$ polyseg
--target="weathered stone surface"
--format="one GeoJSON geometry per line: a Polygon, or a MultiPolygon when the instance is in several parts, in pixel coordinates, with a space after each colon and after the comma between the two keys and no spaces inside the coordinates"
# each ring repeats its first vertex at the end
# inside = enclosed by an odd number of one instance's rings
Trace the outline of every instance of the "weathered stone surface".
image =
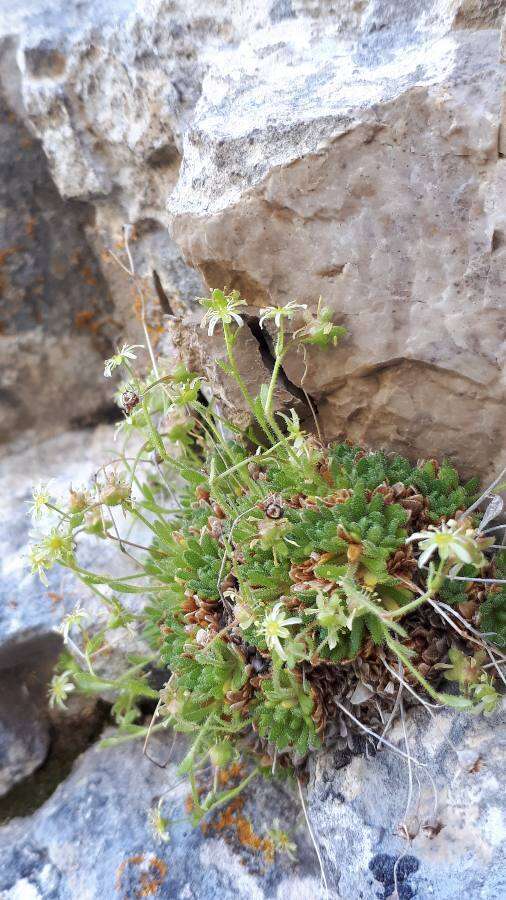
{"type": "Polygon", "coordinates": [[[36,674],[37,665],[33,666],[31,672],[20,668],[1,674],[2,689],[0,695],[0,797],[7,793],[14,784],[33,772],[45,759],[49,746],[49,735],[48,718],[46,712],[47,701],[44,695],[44,680],[40,678],[40,672],[36,674]]]}
{"type": "Polygon", "coordinates": [[[110,388],[103,380],[101,362],[111,348],[111,301],[106,283],[85,239],[85,230],[92,208],[81,202],[63,202],[50,178],[43,150],[8,106],[0,93],[0,442],[14,439],[21,429],[34,428],[41,434],[52,434],[58,429],[101,414],[108,405],[110,388]],[[83,380],[83,371],[89,376],[83,380]]]}
{"type": "MultiPolygon", "coordinates": [[[[4,17],[0,25],[0,37],[5,36],[0,78],[10,106],[40,141],[53,180],[68,209],[81,206],[89,212],[82,237],[83,252],[93,256],[109,304],[109,324],[115,340],[138,340],[143,303],[154,343],[160,328],[161,313],[173,311],[204,290],[198,274],[183,263],[179,250],[168,235],[165,199],[177,180],[181,128],[197,100],[204,62],[199,53],[204,37],[213,40],[214,26],[206,16],[197,21],[196,11],[161,2],[150,4],[123,0],[110,4],[51,3],[43,1],[22,5],[4,17]],[[128,269],[129,262],[124,245],[123,225],[130,226],[130,246],[137,279],[133,280],[113,258],[111,250],[128,269]]],[[[82,326],[91,330],[102,323],[83,297],[82,326]]],[[[90,359],[86,367],[101,369],[90,359]]]]}
{"type": "MultiPolygon", "coordinates": [[[[412,766],[412,795],[408,812],[409,776],[407,761],[390,750],[384,750],[373,758],[355,757],[348,766],[340,769],[338,756],[330,753],[316,760],[310,794],[309,815],[319,839],[329,878],[341,897],[360,897],[366,900],[397,898],[401,900],[452,900],[463,895],[478,900],[494,900],[503,896],[506,888],[506,808],[501,787],[506,737],[504,712],[495,714],[493,718],[470,717],[448,711],[436,713],[432,721],[420,710],[408,717],[407,726],[409,753],[422,764],[412,766]],[[404,821],[413,838],[409,843],[399,836],[398,828],[404,821]],[[438,801],[435,813],[431,777],[437,789],[438,801]],[[398,893],[394,893],[394,867],[397,861],[398,893]]],[[[388,737],[406,753],[401,724],[388,737]]]]}
{"type": "MultiPolygon", "coordinates": [[[[101,465],[117,456],[118,449],[114,444],[114,430],[108,426],[101,426],[94,430],[88,429],[66,433],[23,449],[12,446],[2,460],[2,473],[0,479],[0,670],[19,663],[25,653],[29,665],[31,653],[27,651],[33,641],[39,642],[37,652],[31,655],[41,657],[45,645],[50,654],[54,654],[55,638],[54,629],[68,612],[79,602],[102,622],[103,611],[91,592],[67,571],[56,566],[48,572],[49,587],[45,587],[36,575],[30,574],[27,556],[32,525],[28,511],[32,488],[39,480],[51,482],[56,495],[64,496],[69,486],[86,486],[90,477],[101,465]]],[[[82,535],[79,541],[79,559],[82,565],[96,571],[116,575],[130,571],[129,562],[112,543],[82,535]]]]}
{"type": "MultiPolygon", "coordinates": [[[[199,39],[164,4],[139,4],[126,0],[109,4],[35,1],[3,12],[0,18],[0,87],[2,98],[0,150],[3,181],[0,191],[0,265],[5,297],[0,316],[3,369],[1,379],[2,440],[12,439],[19,429],[32,426],[46,436],[58,428],[96,420],[109,405],[109,392],[101,377],[101,360],[123,339],[139,343],[143,310],[155,344],[160,330],[162,313],[173,311],[204,290],[199,275],[183,263],[180,252],[168,235],[165,199],[175,183],[179,164],[178,123],[194,105],[200,82],[199,39]],[[121,267],[130,265],[124,242],[124,225],[128,225],[135,280],[121,267]]],[[[200,32],[205,33],[208,25],[203,20],[200,32]]]]}
{"type": "MultiPolygon", "coordinates": [[[[95,747],[83,755],[71,775],[30,819],[16,819],[0,830],[0,897],[4,900],[22,897],[49,900],[95,900],[117,896],[125,900],[152,894],[158,898],[196,898],[226,898],[300,900],[319,896],[319,881],[315,866],[315,857],[299,818],[300,808],[296,797],[273,783],[255,782],[248,794],[242,815],[250,822],[255,833],[262,837],[272,822],[273,812],[292,834],[298,845],[298,864],[278,855],[273,866],[241,844],[235,828],[204,834],[181,821],[170,826],[170,843],[165,843],[154,835],[148,821],[150,809],[154,809],[160,796],[167,794],[162,814],[176,819],[184,814],[184,799],[188,792],[187,785],[181,784],[172,792],[167,789],[179,781],[174,763],[162,770],[142,755],[142,746],[138,743],[105,750],[95,747]]],[[[169,741],[154,738],[149,752],[161,761],[165,760],[169,741]]]]}
{"type": "MultiPolygon", "coordinates": [[[[217,330],[210,336],[202,332],[200,311],[192,311],[180,317],[170,317],[165,320],[165,330],[159,344],[160,352],[169,359],[182,363],[191,371],[205,377],[205,390],[210,391],[212,385],[212,397],[219,405],[222,415],[239,427],[245,428],[251,422],[251,413],[237,383],[223,369],[229,362],[223,334],[217,330]]],[[[257,394],[259,380],[268,383],[272,370],[269,353],[260,345],[258,338],[248,325],[245,317],[246,327],[238,333],[234,351],[239,373],[248,392],[253,396],[257,394]]],[[[290,406],[298,407],[300,398],[290,390],[290,386],[280,381],[274,397],[274,408],[290,406]]]]}
{"type": "MultiPolygon", "coordinates": [[[[118,455],[112,427],[102,426],[96,429],[68,432],[26,448],[20,444],[7,447],[1,464],[0,491],[0,708],[0,795],[7,792],[15,782],[28,775],[44,761],[49,741],[49,725],[47,705],[47,686],[63,643],[55,630],[65,616],[80,602],[89,615],[88,624],[92,631],[103,627],[105,611],[94,595],[67,571],[56,567],[48,572],[49,585],[45,587],[36,575],[30,574],[27,557],[32,525],[28,511],[32,486],[38,482],[51,480],[56,496],[64,496],[69,486],[85,486],[98,467],[118,455]]],[[[78,558],[82,565],[95,571],[119,575],[133,572],[130,563],[112,543],[85,536],[79,543],[78,558]]],[[[105,678],[112,677],[125,667],[125,654],[145,652],[145,646],[138,636],[122,629],[110,635],[109,647],[97,661],[97,672],[105,678]]],[[[135,595],[136,608],[143,602],[142,595],[135,595]]],[[[144,529],[132,536],[142,540],[144,529]]]]}
{"type": "MultiPolygon", "coordinates": [[[[505,3],[376,3],[342,4],[340,21],[290,18],[261,30],[220,55],[220,64],[207,72],[193,122],[186,133],[180,179],[169,205],[173,215],[172,233],[190,262],[198,267],[208,283],[239,287],[253,306],[294,300],[313,305],[320,294],[351,333],[332,355],[313,354],[304,387],[320,401],[320,416],[329,437],[344,432],[351,438],[419,455],[448,455],[469,472],[497,467],[504,447],[504,161],[497,155],[503,70],[499,60],[500,19],[505,3]]],[[[289,378],[300,385],[304,363],[298,357],[285,363],[289,378]]]]}

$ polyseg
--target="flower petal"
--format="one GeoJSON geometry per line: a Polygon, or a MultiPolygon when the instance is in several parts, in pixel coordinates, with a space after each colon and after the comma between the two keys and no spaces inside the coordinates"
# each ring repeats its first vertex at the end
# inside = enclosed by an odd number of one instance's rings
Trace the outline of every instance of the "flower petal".
{"type": "Polygon", "coordinates": [[[421,555],[418,560],[418,565],[420,568],[426,564],[434,553],[436,549],[435,545],[432,545],[426,549],[421,555]]]}

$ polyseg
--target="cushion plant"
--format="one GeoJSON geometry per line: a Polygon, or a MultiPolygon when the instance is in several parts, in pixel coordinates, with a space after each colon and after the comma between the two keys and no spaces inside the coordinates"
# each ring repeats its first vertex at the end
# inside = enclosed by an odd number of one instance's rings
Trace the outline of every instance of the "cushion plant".
{"type": "Polygon", "coordinates": [[[462,483],[451,464],[428,459],[415,465],[400,456],[341,443],[329,445],[303,430],[295,410],[275,412],[276,387],[286,353],[334,346],[346,333],[320,304],[314,316],[296,303],[261,310],[260,324],[274,332],[274,363],[271,380],[253,397],[242,379],[234,350],[246,304],[237,292],[215,291],[203,301],[203,325],[210,333],[221,328],[227,350],[226,375],[236,380],[253,423],[244,434],[223,418],[214,402],[205,401],[203,378],[180,365],[165,369],[162,360],[144,377],[136,372],[136,348],[125,346],[105,364],[107,377],[119,368],[127,378],[120,392],[126,445],[117,462],[102,469],[90,489],[71,490],[68,499],[58,504],[45,487],[34,493],[34,516],[50,510],[52,526],[31,548],[31,562],[42,578],[55,563],[68,567],[100,598],[109,614],[106,628],[88,629],[85,610],[78,608],[61,626],[68,648],[51,685],[51,702],[63,704],[70,691],[113,692],[119,740],[149,735],[153,729],[171,728],[188,735],[189,745],[180,772],[188,774],[193,800],[191,814],[195,823],[229,799],[258,773],[301,776],[310,753],[333,743],[344,750],[384,741],[403,703],[427,703],[429,699],[459,709],[490,712],[497,704],[506,631],[505,554],[496,554],[489,528],[481,527],[476,482],[462,483]],[[81,568],[76,551],[82,532],[117,542],[134,561],[136,573],[112,578],[81,568]],[[150,647],[149,655],[133,658],[117,679],[103,679],[99,663],[112,629],[123,627],[143,634],[150,647]],[[240,759],[244,764],[242,779],[231,789],[216,778],[204,789],[197,773],[210,764],[216,772],[240,759]],[[128,519],[141,521],[152,537],[145,547],[119,533],[120,511],[128,519]],[[147,699],[156,707],[149,725],[141,719],[147,699]],[[130,434],[141,434],[140,449],[127,451],[130,434]],[[162,690],[153,687],[152,669],[162,671],[162,690]],[[140,594],[149,601],[136,608],[140,594]]]}

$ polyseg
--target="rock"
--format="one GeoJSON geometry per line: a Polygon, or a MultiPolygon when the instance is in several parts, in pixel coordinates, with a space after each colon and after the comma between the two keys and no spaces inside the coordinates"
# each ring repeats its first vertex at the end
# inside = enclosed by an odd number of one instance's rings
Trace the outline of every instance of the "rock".
{"type": "MultiPolygon", "coordinates": [[[[9,455],[3,459],[0,487],[0,675],[15,666],[32,676],[36,674],[44,692],[54,664],[62,648],[61,638],[55,630],[65,616],[80,603],[87,614],[86,625],[92,632],[104,627],[108,615],[101,601],[68,570],[56,566],[47,572],[48,586],[44,586],[36,574],[31,574],[28,563],[28,553],[33,525],[27,512],[33,484],[40,480],[51,483],[51,488],[57,496],[65,496],[70,484],[76,488],[87,485],[89,478],[100,466],[117,456],[118,448],[114,444],[114,430],[109,426],[101,426],[95,429],[69,432],[27,448],[21,444],[9,447],[9,455]]],[[[84,568],[113,577],[133,573],[133,563],[119,551],[114,543],[87,535],[80,535],[77,545],[77,560],[84,568]]],[[[147,646],[136,632],[121,628],[106,634],[108,646],[97,659],[96,672],[105,679],[112,678],[124,669],[126,656],[133,653],[144,654],[147,646]]],[[[136,526],[130,531],[130,538],[143,544],[150,539],[144,526],[136,526]]],[[[131,604],[137,611],[146,600],[141,593],[122,600],[127,607],[131,604]]],[[[45,695],[40,705],[46,709],[45,695]]]]}
{"type": "MultiPolygon", "coordinates": [[[[28,819],[15,819],[0,830],[0,899],[23,897],[48,900],[96,900],[100,897],[132,898],[150,895],[181,900],[223,898],[298,900],[320,896],[314,853],[302,825],[295,822],[300,809],[295,796],[273,782],[253,782],[240,816],[251,825],[251,834],[263,837],[274,813],[297,841],[299,863],[277,854],[273,865],[240,841],[236,827],[210,830],[207,836],[182,820],[169,826],[170,842],[165,842],[155,835],[148,821],[161,796],[166,795],[161,814],[177,819],[184,814],[183,804],[189,788],[183,783],[169,794],[170,786],[179,782],[173,762],[163,770],[143,756],[140,742],[109,749],[92,748],[83,754],[69,778],[59,786],[44,806],[28,819]]],[[[149,752],[160,761],[166,760],[169,741],[153,738],[149,752]]]]}
{"type": "MultiPolygon", "coordinates": [[[[78,336],[96,335],[105,329],[116,344],[124,339],[137,344],[141,335],[140,320],[144,311],[154,344],[160,331],[162,314],[172,312],[204,290],[199,275],[183,263],[180,252],[168,235],[165,199],[177,180],[181,129],[198,96],[203,65],[198,52],[211,23],[204,17],[199,24],[182,10],[171,11],[165,3],[146,4],[123,0],[111,4],[51,3],[42,1],[20,6],[1,20],[0,37],[3,41],[0,80],[10,111],[31,130],[28,136],[48,168],[60,206],[70,220],[79,211],[81,265],[74,280],[74,290],[81,303],[74,312],[70,303],[67,310],[78,336]],[[124,225],[129,226],[129,245],[136,278],[123,269],[131,267],[124,241],[124,225]],[[85,259],[93,259],[83,295],[81,269],[90,269],[85,259]],[[103,306],[97,310],[95,298],[99,297],[103,306]]],[[[73,357],[76,373],[85,368],[100,377],[100,361],[73,357]]],[[[61,358],[56,349],[51,355],[51,365],[56,369],[61,358]]],[[[48,290],[57,310],[59,299],[48,290]]],[[[27,289],[33,289],[27,272],[27,289]]],[[[95,382],[90,380],[89,394],[95,382]]]]}
{"type": "MultiPolygon", "coordinates": [[[[320,845],[329,877],[342,897],[361,897],[365,900],[398,896],[399,900],[453,900],[457,897],[467,896],[477,900],[494,900],[505,893],[506,809],[501,784],[506,733],[504,713],[496,713],[493,718],[471,717],[449,711],[439,712],[428,722],[426,712],[419,710],[409,716],[407,729],[410,752],[422,765],[412,767],[413,788],[410,809],[406,812],[409,783],[407,761],[387,748],[371,758],[355,757],[343,769],[339,754],[327,753],[315,761],[310,794],[309,815],[320,845]],[[398,829],[404,819],[413,838],[409,843],[400,836],[398,829]],[[435,810],[431,778],[437,788],[438,802],[435,810]],[[397,863],[398,895],[394,893],[394,868],[397,863]]],[[[402,729],[399,724],[388,738],[405,752],[402,729]]]]}
{"type": "MultiPolygon", "coordinates": [[[[253,307],[295,301],[314,305],[321,294],[337,320],[349,328],[349,337],[331,354],[311,353],[304,387],[319,403],[320,417],[328,438],[338,435],[418,456],[446,456],[458,463],[464,474],[497,470],[505,444],[504,399],[504,306],[505,162],[497,153],[504,68],[499,59],[503,2],[392,3],[381,0],[360,4],[340,3],[338,13],[326,3],[316,19],[315,4],[302,4],[307,15],[272,23],[220,52],[220,64],[207,71],[194,117],[185,134],[180,175],[170,203],[173,236],[186,257],[212,286],[225,284],[240,289],[253,307]]],[[[293,384],[301,385],[305,361],[287,358],[284,370],[293,384]]]]}
{"type": "Polygon", "coordinates": [[[49,748],[49,736],[48,717],[45,713],[46,699],[43,695],[40,679],[22,669],[2,673],[2,689],[0,701],[0,797],[7,793],[14,784],[31,774],[43,763],[49,748]]]}
{"type": "MultiPolygon", "coordinates": [[[[27,557],[32,526],[28,511],[33,487],[38,481],[51,482],[55,492],[64,495],[71,483],[75,487],[85,485],[94,471],[107,460],[115,457],[113,428],[102,425],[96,429],[63,433],[57,437],[28,447],[11,445],[2,461],[2,474],[0,478],[0,670],[18,664],[23,648],[37,641],[40,656],[42,644],[47,643],[49,652],[53,654],[55,640],[54,629],[80,600],[94,613],[98,608],[91,593],[67,571],[55,567],[48,572],[49,587],[45,587],[36,575],[30,574],[27,557]]],[[[97,540],[84,537],[80,560],[85,565],[118,573],[126,568],[123,558],[109,542],[98,542],[100,551],[97,555],[97,540]]]]}
{"type": "Polygon", "coordinates": [[[40,145],[6,104],[0,92],[0,293],[3,297],[0,318],[0,354],[2,361],[0,380],[0,442],[14,440],[22,429],[35,429],[41,434],[54,434],[56,430],[102,415],[110,405],[109,389],[102,377],[102,359],[110,354],[112,300],[96,259],[85,240],[85,229],[91,213],[90,207],[81,202],[63,202],[48,173],[46,160],[40,145]]]}
{"type": "MultiPolygon", "coordinates": [[[[91,474],[102,464],[116,455],[112,427],[102,426],[96,429],[69,432],[26,448],[21,442],[4,449],[0,487],[0,673],[2,685],[0,704],[0,797],[18,781],[30,774],[44,761],[49,745],[49,723],[47,705],[47,686],[63,643],[55,630],[65,616],[80,602],[89,615],[89,628],[96,631],[104,624],[104,610],[92,593],[67,571],[56,567],[48,572],[48,588],[29,570],[27,556],[32,525],[27,511],[32,488],[39,480],[50,481],[57,494],[63,495],[71,483],[76,487],[86,484],[91,474]]],[[[89,537],[80,543],[79,560],[86,567],[114,575],[132,571],[127,561],[111,543],[89,537]]],[[[136,636],[120,628],[111,640],[109,649],[100,656],[97,672],[107,679],[124,667],[125,654],[145,651],[145,644],[136,636]]],[[[135,595],[137,608],[143,601],[142,595],[135,595]]]]}

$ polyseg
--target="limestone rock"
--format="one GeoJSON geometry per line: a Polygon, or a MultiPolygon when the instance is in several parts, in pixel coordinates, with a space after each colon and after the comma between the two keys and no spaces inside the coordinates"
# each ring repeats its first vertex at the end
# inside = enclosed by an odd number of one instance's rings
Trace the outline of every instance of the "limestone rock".
{"type": "MultiPolygon", "coordinates": [[[[30,574],[27,557],[32,525],[27,511],[32,488],[39,480],[52,482],[51,486],[57,495],[64,496],[71,483],[76,488],[84,486],[99,466],[117,455],[112,427],[102,426],[96,429],[65,433],[27,448],[21,442],[6,449],[1,463],[0,492],[0,680],[2,686],[0,704],[0,795],[7,792],[16,782],[28,775],[44,761],[49,743],[49,727],[47,701],[47,686],[62,646],[61,638],[55,630],[65,616],[80,602],[89,616],[88,624],[92,632],[104,626],[104,609],[91,592],[66,570],[56,567],[48,572],[49,586],[45,587],[36,575],[30,574]]],[[[111,543],[90,537],[79,543],[78,559],[83,566],[110,575],[131,574],[128,561],[111,543]]],[[[96,672],[106,679],[125,669],[125,656],[129,653],[143,653],[147,649],[138,635],[120,629],[111,635],[108,648],[97,661],[96,672]]],[[[136,608],[144,601],[142,595],[135,595],[136,608]]],[[[133,537],[142,540],[145,531],[138,531],[133,537]]]]}
{"type": "MultiPolygon", "coordinates": [[[[0,897],[4,900],[22,897],[49,900],[97,900],[101,897],[133,898],[152,894],[158,898],[194,900],[221,898],[297,900],[320,896],[314,853],[297,815],[301,811],[295,796],[274,783],[254,782],[241,815],[251,826],[253,835],[265,838],[265,828],[271,825],[273,812],[297,842],[298,864],[279,854],[272,865],[242,842],[235,827],[210,830],[207,836],[182,820],[169,826],[170,842],[166,843],[154,834],[149,820],[160,796],[167,795],[161,813],[175,819],[184,816],[184,801],[189,788],[184,784],[167,793],[169,787],[179,782],[174,763],[162,770],[142,755],[141,743],[133,743],[104,750],[94,746],[81,757],[70,777],[60,785],[44,806],[28,819],[15,819],[0,830],[0,897]]],[[[155,737],[150,746],[150,753],[163,763],[171,740],[162,742],[155,737]]]]}
{"type": "MultiPolygon", "coordinates": [[[[97,628],[103,620],[103,609],[93,595],[71,573],[56,566],[48,572],[49,587],[45,587],[36,575],[30,574],[27,556],[33,527],[27,510],[32,488],[38,481],[49,482],[57,495],[64,496],[71,483],[75,488],[86,486],[91,475],[103,464],[117,455],[113,429],[106,425],[96,429],[68,432],[26,448],[12,446],[2,460],[2,473],[0,484],[0,671],[26,661],[27,665],[33,665],[33,658],[55,657],[55,641],[59,645],[54,629],[79,601],[96,621],[97,628]],[[35,640],[37,644],[36,653],[29,650],[35,640]]],[[[82,565],[96,571],[114,575],[130,573],[129,562],[111,542],[83,535],[79,542],[79,559],[82,565]]]]}
{"type": "Polygon", "coordinates": [[[40,145],[7,105],[0,92],[0,442],[14,439],[22,429],[34,429],[46,435],[102,414],[110,404],[110,389],[102,376],[102,359],[110,354],[112,300],[96,259],[85,240],[85,230],[92,210],[84,202],[63,202],[48,173],[46,160],[40,145]],[[83,371],[89,376],[83,380],[83,371]]]}
{"type": "Polygon", "coordinates": [[[49,746],[49,735],[48,718],[45,713],[46,701],[44,694],[44,680],[37,677],[34,670],[38,666],[32,666],[32,673],[20,668],[1,674],[2,689],[0,699],[0,797],[7,793],[13,785],[33,772],[45,759],[49,746]]]}
{"type": "MultiPolygon", "coordinates": [[[[179,318],[169,316],[165,321],[165,331],[159,345],[160,352],[174,362],[180,362],[190,371],[197,373],[205,378],[204,389],[212,394],[212,399],[218,403],[222,415],[239,427],[246,428],[251,420],[251,414],[237,384],[231,376],[225,373],[222,367],[228,365],[228,356],[223,335],[218,329],[210,336],[203,332],[200,324],[202,317],[198,312],[190,312],[179,318]]],[[[249,394],[254,397],[257,393],[259,380],[268,383],[272,372],[272,366],[269,351],[259,340],[257,330],[248,325],[247,312],[242,315],[245,327],[238,332],[234,352],[240,375],[249,394]]],[[[294,391],[286,381],[281,380],[275,393],[275,408],[284,408],[290,405],[302,410],[300,392],[294,391]]]]}
{"type": "MultiPolygon", "coordinates": [[[[2,164],[0,262],[7,302],[0,315],[2,354],[2,440],[11,440],[19,429],[33,427],[46,436],[56,429],[96,421],[110,406],[109,391],[101,376],[102,361],[123,339],[138,344],[142,336],[141,319],[144,314],[155,344],[160,331],[162,316],[204,291],[198,274],[184,264],[178,249],[168,235],[165,199],[176,181],[179,162],[179,111],[182,121],[198,95],[200,63],[196,38],[162,3],[151,5],[122,0],[111,4],[35,1],[3,12],[0,21],[0,88],[2,96],[0,151],[2,164]],[[128,225],[129,245],[136,278],[127,273],[130,263],[124,240],[124,225],[128,225]]],[[[202,34],[209,24],[202,21],[202,34]]]]}
{"type": "MultiPolygon", "coordinates": [[[[412,791],[409,809],[406,814],[410,777],[406,760],[387,748],[372,758],[356,757],[345,767],[335,754],[322,755],[315,763],[310,794],[309,814],[315,831],[318,835],[329,879],[340,897],[360,897],[364,900],[386,899],[395,896],[394,868],[396,864],[398,896],[402,900],[453,900],[461,896],[490,900],[503,896],[505,891],[506,811],[501,784],[506,735],[504,712],[494,714],[493,718],[471,717],[446,711],[436,713],[432,722],[423,710],[417,710],[407,721],[409,752],[420,764],[412,764],[412,791]],[[404,821],[412,838],[408,844],[397,831],[404,821]],[[436,811],[431,778],[438,794],[436,811]]],[[[402,728],[399,724],[388,737],[401,751],[406,752],[402,728]]]]}
{"type": "MultiPolygon", "coordinates": [[[[241,289],[251,305],[296,301],[314,305],[320,294],[350,335],[332,354],[313,353],[304,386],[319,402],[321,419],[329,438],[343,433],[353,439],[411,454],[449,456],[467,473],[498,469],[504,446],[504,162],[497,152],[504,70],[499,58],[503,2],[392,3],[375,0],[365,4],[344,3],[335,17],[324,3],[321,18],[302,16],[273,23],[220,53],[220,64],[207,72],[194,116],[185,136],[181,173],[170,203],[173,237],[210,285],[225,284],[241,289]]],[[[300,386],[304,364],[296,357],[284,366],[290,380],[300,386]]]]}

